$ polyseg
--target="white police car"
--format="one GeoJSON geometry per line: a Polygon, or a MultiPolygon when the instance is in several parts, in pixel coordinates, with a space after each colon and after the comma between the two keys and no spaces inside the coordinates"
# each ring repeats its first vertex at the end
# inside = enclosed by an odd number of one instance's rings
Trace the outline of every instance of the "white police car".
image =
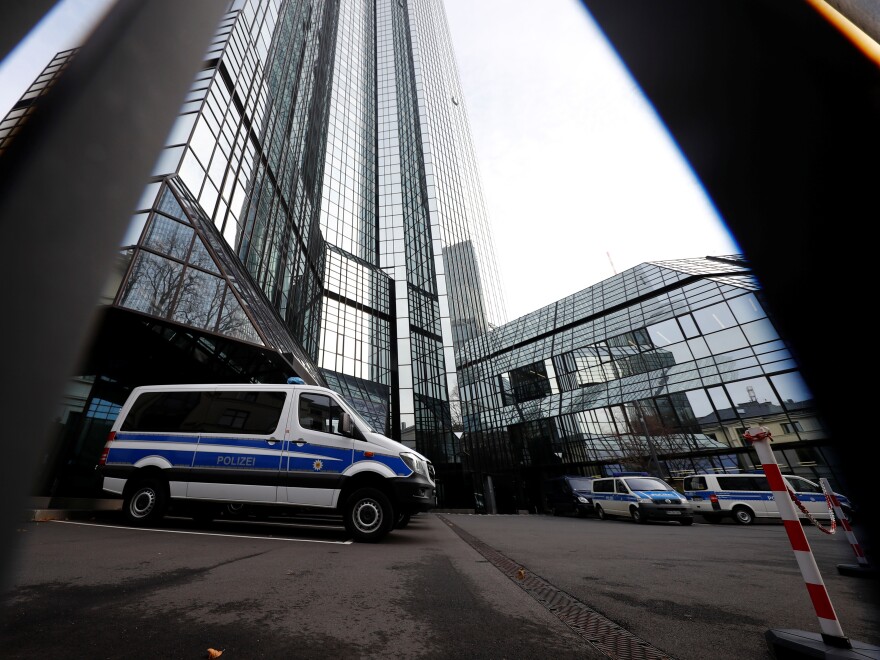
{"type": "Polygon", "coordinates": [[[693,524],[694,518],[692,504],[671,486],[660,478],[649,476],[647,472],[620,472],[613,476],[593,479],[591,483],[591,498],[596,515],[602,520],[612,517],[630,517],[634,522],[645,523],[651,520],[675,520],[686,526],[693,524]]]}

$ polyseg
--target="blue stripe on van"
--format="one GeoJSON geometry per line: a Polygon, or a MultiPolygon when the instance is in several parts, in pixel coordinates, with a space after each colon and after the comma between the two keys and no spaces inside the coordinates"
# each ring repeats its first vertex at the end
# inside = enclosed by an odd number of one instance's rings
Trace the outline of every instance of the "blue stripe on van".
{"type": "Polygon", "coordinates": [[[200,439],[198,435],[184,435],[141,433],[128,433],[116,434],[116,441],[143,443],[143,447],[123,448],[112,442],[107,460],[108,465],[132,465],[146,457],[155,456],[162,457],[175,467],[198,468],[230,468],[280,471],[286,468],[282,458],[287,457],[286,472],[342,473],[355,462],[366,460],[378,462],[386,466],[398,476],[407,477],[413,473],[400,457],[376,453],[368,458],[362,450],[307,443],[300,446],[287,440],[270,446],[265,438],[217,436],[206,436],[200,439]],[[164,446],[171,443],[192,445],[192,449],[177,450],[164,446]],[[215,446],[218,450],[207,450],[208,445],[215,446]],[[255,449],[260,452],[249,451],[255,449]]]}
{"type": "Polygon", "coordinates": [[[769,501],[773,499],[772,492],[768,491],[700,491],[705,494],[705,499],[715,494],[719,501],[725,500],[742,501],[769,501]]]}
{"type": "Polygon", "coordinates": [[[287,471],[306,472],[313,472],[340,473],[344,471],[352,464],[354,451],[350,448],[327,446],[318,444],[306,443],[300,446],[295,443],[290,443],[287,466],[287,471]]]}
{"type": "Polygon", "coordinates": [[[378,462],[384,465],[393,471],[397,476],[408,476],[413,473],[399,456],[392,456],[380,454],[375,454],[369,458],[364,455],[364,451],[359,450],[354,452],[355,456],[355,462],[366,460],[378,462]]]}

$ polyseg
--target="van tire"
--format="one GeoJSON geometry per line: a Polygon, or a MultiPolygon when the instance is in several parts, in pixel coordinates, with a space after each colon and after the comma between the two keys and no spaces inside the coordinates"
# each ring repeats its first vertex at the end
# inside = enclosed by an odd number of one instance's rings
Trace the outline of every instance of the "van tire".
{"type": "Polygon", "coordinates": [[[595,509],[598,519],[603,520],[607,520],[608,516],[602,507],[598,505],[596,505],[595,509]]]}
{"type": "Polygon", "coordinates": [[[630,514],[633,521],[640,524],[646,524],[647,520],[646,516],[640,511],[638,507],[630,507],[630,514]]]}
{"type": "Polygon", "coordinates": [[[166,485],[158,479],[147,478],[142,480],[134,480],[126,487],[123,504],[123,514],[129,523],[136,526],[143,526],[153,524],[159,521],[164,515],[168,499],[166,485]]]}
{"type": "Polygon", "coordinates": [[[346,530],[356,541],[365,542],[377,542],[387,535],[391,530],[395,521],[394,511],[389,498],[381,491],[370,487],[359,489],[352,493],[344,503],[343,519],[346,530]]]}
{"type": "Polygon", "coordinates": [[[754,523],[755,517],[753,511],[745,506],[739,505],[733,508],[733,518],[736,523],[743,525],[750,525],[754,523]]]}
{"type": "Polygon", "coordinates": [[[394,529],[402,529],[406,527],[409,523],[411,519],[411,514],[407,512],[402,512],[397,516],[397,520],[395,524],[394,529]]]}

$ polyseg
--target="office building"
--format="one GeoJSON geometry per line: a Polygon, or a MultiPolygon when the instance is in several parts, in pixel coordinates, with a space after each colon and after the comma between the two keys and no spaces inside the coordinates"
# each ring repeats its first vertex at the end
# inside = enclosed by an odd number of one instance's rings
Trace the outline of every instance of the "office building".
{"type": "MultiPolygon", "coordinates": [[[[294,374],[344,393],[376,426],[433,459],[448,499],[462,497],[446,474],[460,475],[461,454],[452,412],[457,391],[455,349],[505,320],[475,156],[441,0],[313,0],[233,0],[219,26],[133,214],[112,278],[101,301],[101,316],[95,340],[59,411],[57,440],[45,458],[38,493],[68,496],[95,494],[92,470],[110,425],[130,389],[139,383],[281,381],[294,374]]],[[[3,125],[20,128],[22,112],[76,51],[52,63],[3,125]]]]}
{"type": "Polygon", "coordinates": [[[542,511],[542,480],[561,475],[608,476],[617,471],[647,471],[678,483],[684,475],[704,471],[733,472],[761,469],[757,456],[742,436],[747,428],[758,425],[770,428],[775,452],[783,471],[844,486],[842,470],[808,388],[787,345],[768,316],[759,285],[743,257],[736,255],[645,263],[495,329],[490,335],[491,347],[478,342],[466,344],[458,357],[466,461],[463,467],[473,483],[478,509],[491,512],[542,511]]]}

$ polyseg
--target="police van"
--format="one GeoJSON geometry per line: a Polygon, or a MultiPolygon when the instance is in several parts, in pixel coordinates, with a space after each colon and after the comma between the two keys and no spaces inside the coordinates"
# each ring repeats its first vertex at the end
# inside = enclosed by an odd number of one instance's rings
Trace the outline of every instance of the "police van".
{"type": "Polygon", "coordinates": [[[591,485],[591,499],[597,517],[603,520],[612,517],[628,517],[639,523],[645,523],[651,520],[675,520],[686,526],[694,523],[693,509],[689,501],[666,482],[645,472],[621,472],[613,476],[593,479],[591,485]]]}
{"type": "Polygon", "coordinates": [[[580,517],[586,517],[594,512],[591,496],[591,484],[594,477],[588,477],[573,475],[565,475],[544,480],[543,485],[545,509],[555,516],[571,513],[580,517]]]}
{"type": "Polygon", "coordinates": [[[429,510],[437,504],[432,462],[415,451],[378,433],[341,396],[326,388],[301,384],[271,385],[216,385],[137,386],[131,393],[111,429],[96,470],[105,492],[122,497],[124,517],[134,525],[155,524],[171,506],[178,506],[197,518],[212,519],[224,511],[239,511],[244,507],[268,507],[272,510],[340,513],[348,533],[357,541],[376,542],[396,527],[404,526],[412,514],[429,510]]]}
{"type": "MultiPolygon", "coordinates": [[[[781,519],[780,514],[766,476],[762,473],[716,474],[709,473],[686,476],[683,482],[683,491],[695,509],[707,523],[717,523],[727,516],[739,524],[748,525],[754,523],[756,519],[781,519]]],[[[803,512],[802,507],[817,521],[830,521],[831,511],[821,486],[802,477],[791,475],[782,475],[790,492],[795,494],[800,506],[795,507],[800,519],[809,517],[803,512]]],[[[852,521],[853,503],[845,496],[835,493],[845,515],[852,521]]]]}

